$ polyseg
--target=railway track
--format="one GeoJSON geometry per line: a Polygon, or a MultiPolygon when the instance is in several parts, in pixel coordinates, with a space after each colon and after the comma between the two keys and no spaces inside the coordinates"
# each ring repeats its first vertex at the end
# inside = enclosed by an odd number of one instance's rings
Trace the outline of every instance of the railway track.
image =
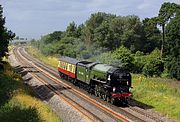
{"type": "MultiPolygon", "coordinates": [[[[100,121],[100,122],[102,121],[99,117],[95,115],[91,112],[83,107],[66,95],[60,92],[58,88],[57,88],[51,84],[50,85],[47,81],[47,78],[46,81],[43,77],[45,76],[36,75],[32,73],[30,74],[37,79],[43,84],[44,84],[47,89],[49,89],[49,91],[53,91],[53,93],[57,95],[63,99],[63,100],[69,104],[75,109],[90,120],[94,122],[96,121],[100,121]]],[[[19,52],[15,50],[14,52],[18,61],[23,65],[27,67],[32,67],[32,65],[27,64],[29,63],[24,62],[24,58],[21,56],[19,52]]],[[[67,89],[63,87],[61,87],[64,89],[67,89]]],[[[27,72],[31,72],[33,71],[29,71],[27,72]]],[[[39,96],[40,98],[42,97],[40,96],[39,96]]],[[[35,68],[34,70],[36,70],[35,68]]]]}
{"type": "MultiPolygon", "coordinates": [[[[85,101],[91,105],[91,106],[95,106],[98,110],[104,113],[110,117],[110,118],[114,118],[115,121],[131,121],[129,120],[136,121],[160,121],[160,120],[154,117],[152,117],[147,114],[135,109],[136,108],[130,107],[126,108],[126,109],[119,107],[111,105],[108,103],[93,96],[89,95],[86,94],[85,91],[81,90],[74,86],[70,83],[66,81],[59,80],[59,77],[57,71],[49,66],[46,65],[39,61],[40,60],[35,59],[28,55],[24,49],[25,48],[19,48],[17,52],[15,50],[14,52],[18,58],[21,58],[18,60],[23,60],[29,63],[23,64],[26,65],[32,66],[34,67],[43,74],[44,74],[44,77],[48,77],[54,84],[59,84],[63,86],[65,88],[71,88],[67,90],[72,92],[71,93],[77,97],[81,98],[81,100],[85,101]],[[131,111],[133,111],[139,114],[141,115],[136,116],[131,113],[131,111]],[[128,120],[124,117],[125,116],[127,116],[128,120]],[[125,115],[123,116],[122,116],[121,114],[125,115]]],[[[91,119],[95,121],[105,121],[100,118],[92,112],[91,112],[86,108],[82,107],[82,105],[78,105],[78,103],[67,96],[68,95],[63,94],[64,98],[74,102],[77,106],[91,115],[91,119]]],[[[56,91],[58,89],[51,85],[47,87],[51,87],[49,89],[56,91]]],[[[43,82],[42,77],[38,76],[35,76],[35,77],[43,82]]],[[[61,92],[56,93],[57,94],[61,92]]]]}
{"type": "MultiPolygon", "coordinates": [[[[101,118],[97,117],[102,115],[95,114],[89,110],[85,108],[80,104],[71,99],[70,97],[63,93],[58,91],[58,89],[52,85],[49,85],[49,81],[48,83],[41,77],[43,76],[40,76],[36,74],[37,75],[33,75],[33,77],[37,78],[39,80],[44,84],[51,90],[56,94],[61,97],[63,96],[63,100],[64,98],[66,102],[67,101],[73,106],[75,104],[77,105],[74,108],[78,109],[79,113],[80,112],[88,118],[93,121],[106,121],[106,120],[102,120],[101,118]],[[70,100],[71,102],[71,103],[69,102],[70,100]],[[87,113],[89,114],[84,114],[87,113]],[[89,115],[91,116],[88,116],[89,115]]],[[[38,67],[31,64],[33,64],[30,60],[30,62],[22,56],[18,51],[17,49],[16,56],[17,58],[18,56],[18,59],[22,64],[27,66],[28,64],[28,67],[32,67],[32,66],[36,68],[38,68],[36,69],[42,73],[43,72],[45,73],[43,77],[49,78],[54,84],[57,84],[57,79],[53,77],[49,76],[49,74],[38,67]],[[29,63],[26,63],[27,62],[29,63]]],[[[106,117],[107,120],[112,121],[112,120],[115,121],[124,121],[128,122],[129,120],[117,114],[116,114],[113,115],[113,110],[112,113],[108,113],[104,110],[102,108],[98,111],[104,112],[102,113],[106,113],[104,114],[110,118],[108,118],[106,117]]],[[[66,85],[66,84],[59,82],[58,81],[58,85],[62,85],[62,87],[67,88],[69,89],[67,90],[71,90],[71,87],[66,85]]],[[[78,93],[78,95],[76,93],[76,96],[81,96],[81,97],[82,98],[86,96],[82,96],[80,95],[83,95],[84,94],[78,93]]],[[[88,102],[87,99],[83,99],[86,101],[83,103],[87,103],[88,102]]],[[[100,107],[95,106],[97,107],[96,109],[100,107]]],[[[92,106],[92,103],[91,104],[92,106]]]]}

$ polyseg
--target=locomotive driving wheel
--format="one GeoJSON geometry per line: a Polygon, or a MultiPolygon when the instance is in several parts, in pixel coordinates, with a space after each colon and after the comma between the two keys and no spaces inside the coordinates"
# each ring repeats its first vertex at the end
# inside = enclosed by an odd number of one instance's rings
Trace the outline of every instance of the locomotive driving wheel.
{"type": "Polygon", "coordinates": [[[95,85],[95,96],[99,97],[98,96],[99,94],[98,90],[98,86],[96,85],[95,85]]]}
{"type": "Polygon", "coordinates": [[[107,95],[104,93],[103,95],[102,93],[102,97],[105,102],[107,98],[107,95]]]}
{"type": "Polygon", "coordinates": [[[105,89],[102,95],[103,100],[106,101],[108,96],[108,91],[106,90],[105,89]]]}
{"type": "Polygon", "coordinates": [[[115,104],[115,98],[111,97],[110,102],[111,104],[115,104]]]}
{"type": "Polygon", "coordinates": [[[108,102],[110,102],[110,97],[108,95],[106,98],[107,103],[108,102]]]}

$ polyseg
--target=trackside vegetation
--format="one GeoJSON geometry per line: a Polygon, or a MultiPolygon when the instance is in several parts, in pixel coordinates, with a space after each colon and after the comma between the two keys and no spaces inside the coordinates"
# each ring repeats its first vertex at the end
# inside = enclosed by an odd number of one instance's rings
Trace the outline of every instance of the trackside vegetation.
{"type": "Polygon", "coordinates": [[[58,57],[57,59],[54,55],[54,57],[52,56],[48,56],[44,55],[41,53],[40,52],[38,49],[34,48],[33,49],[30,45],[27,50],[30,54],[41,61],[43,61],[43,62],[56,68],[57,68],[58,64],[58,57]]]}
{"type": "MultiPolygon", "coordinates": [[[[132,84],[133,88],[132,90],[134,97],[133,95],[133,99],[134,99],[149,106],[152,106],[152,109],[161,113],[165,116],[166,116],[173,119],[177,121],[180,121],[180,91],[179,86],[180,88],[180,83],[176,80],[164,78],[156,77],[147,77],[142,74],[143,75],[137,74],[132,74],[132,84]]],[[[40,53],[38,50],[31,47],[28,47],[27,51],[32,55],[45,63],[46,61],[50,62],[52,63],[47,63],[50,65],[56,68],[57,68],[57,62],[53,61],[56,60],[58,60],[58,58],[50,58],[41,54],[40,53]]],[[[100,61],[107,63],[111,61],[109,60],[108,60],[112,55],[108,53],[107,53],[105,54],[104,54],[99,57],[94,57],[97,59],[101,59],[100,61]],[[103,56],[108,57],[108,56],[110,57],[106,60],[103,57],[103,56]]],[[[147,57],[153,57],[156,53],[154,54],[147,57]]],[[[144,62],[143,60],[147,58],[143,57],[142,58],[142,62],[144,62]]]]}
{"type": "Polygon", "coordinates": [[[14,33],[10,30],[8,30],[5,26],[5,17],[3,17],[3,8],[0,4],[0,121],[3,122],[53,122],[57,122],[61,121],[58,117],[49,107],[39,100],[35,98],[31,88],[23,84],[23,80],[13,69],[7,61],[8,54],[8,50],[12,50],[13,46],[8,46],[10,41],[15,37],[15,33],[14,33]]]}
{"type": "Polygon", "coordinates": [[[158,111],[164,115],[168,117],[172,118],[178,121],[180,121],[180,105],[179,107],[180,101],[180,83],[177,81],[169,79],[157,78],[148,78],[142,75],[133,74],[133,79],[132,77],[133,83],[133,87],[134,87],[133,91],[132,91],[134,95],[134,99],[141,102],[146,104],[152,106],[154,110],[158,111]]]}
{"type": "Polygon", "coordinates": [[[9,41],[13,39],[15,37],[15,33],[14,33],[10,30],[8,30],[5,26],[5,17],[3,17],[3,8],[1,4],[0,5],[0,62],[4,56],[6,56],[7,51],[8,53],[8,47],[9,41]]]}
{"type": "Polygon", "coordinates": [[[0,121],[7,122],[53,122],[57,122],[61,121],[49,107],[45,104],[36,98],[34,96],[32,89],[27,86],[28,85],[23,84],[23,81],[21,77],[17,74],[16,73],[9,64],[8,62],[2,61],[1,60],[1,64],[2,68],[0,70],[0,121]]]}

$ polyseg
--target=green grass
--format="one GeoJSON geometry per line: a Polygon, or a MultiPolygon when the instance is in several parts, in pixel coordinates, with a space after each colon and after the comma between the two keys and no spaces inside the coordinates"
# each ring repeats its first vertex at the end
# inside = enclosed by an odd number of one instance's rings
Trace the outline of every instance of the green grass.
{"type": "Polygon", "coordinates": [[[33,96],[32,91],[28,86],[24,85],[22,79],[19,75],[14,72],[10,65],[6,62],[2,62],[1,65],[3,64],[4,69],[0,69],[0,121],[7,122],[43,122],[41,121],[48,122],[57,122],[61,121],[55,113],[45,104],[39,100],[34,97],[33,96]]]}
{"type": "MultiPolygon", "coordinates": [[[[163,114],[164,115],[177,121],[180,121],[180,82],[171,79],[159,78],[148,78],[142,75],[137,74],[133,74],[132,80],[133,88],[132,93],[133,91],[134,98],[132,98],[147,105],[152,106],[152,110],[153,109],[163,114]]],[[[52,58],[54,57],[49,57],[43,56],[40,52],[35,49],[29,48],[28,51],[29,52],[37,58],[41,60],[46,63],[47,61],[52,63],[47,63],[57,68],[58,59],[52,58]]]]}
{"type": "Polygon", "coordinates": [[[160,112],[168,117],[172,118],[178,121],[180,121],[180,82],[173,80],[169,79],[157,78],[147,78],[142,75],[140,75],[134,74],[132,80],[133,78],[133,84],[134,90],[133,88],[134,99],[148,105],[153,106],[155,110],[160,112]]]}
{"type": "Polygon", "coordinates": [[[27,50],[31,55],[40,60],[47,64],[48,64],[56,68],[57,68],[58,64],[58,59],[54,57],[50,56],[46,56],[40,53],[40,51],[35,48],[32,48],[30,45],[27,50]]]}

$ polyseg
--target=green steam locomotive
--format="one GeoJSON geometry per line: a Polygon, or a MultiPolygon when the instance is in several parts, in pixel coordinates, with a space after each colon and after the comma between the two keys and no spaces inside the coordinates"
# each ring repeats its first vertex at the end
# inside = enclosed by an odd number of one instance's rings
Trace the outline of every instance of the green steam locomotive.
{"type": "Polygon", "coordinates": [[[100,63],[85,61],[80,61],[73,58],[67,57],[62,57],[59,59],[58,70],[59,74],[61,78],[66,79],[73,82],[74,84],[79,86],[85,89],[90,93],[95,94],[95,96],[100,97],[104,100],[109,102],[113,104],[115,103],[119,103],[120,102],[124,104],[127,104],[129,98],[132,97],[132,93],[130,92],[131,84],[131,74],[128,72],[119,67],[109,65],[100,63]]]}

